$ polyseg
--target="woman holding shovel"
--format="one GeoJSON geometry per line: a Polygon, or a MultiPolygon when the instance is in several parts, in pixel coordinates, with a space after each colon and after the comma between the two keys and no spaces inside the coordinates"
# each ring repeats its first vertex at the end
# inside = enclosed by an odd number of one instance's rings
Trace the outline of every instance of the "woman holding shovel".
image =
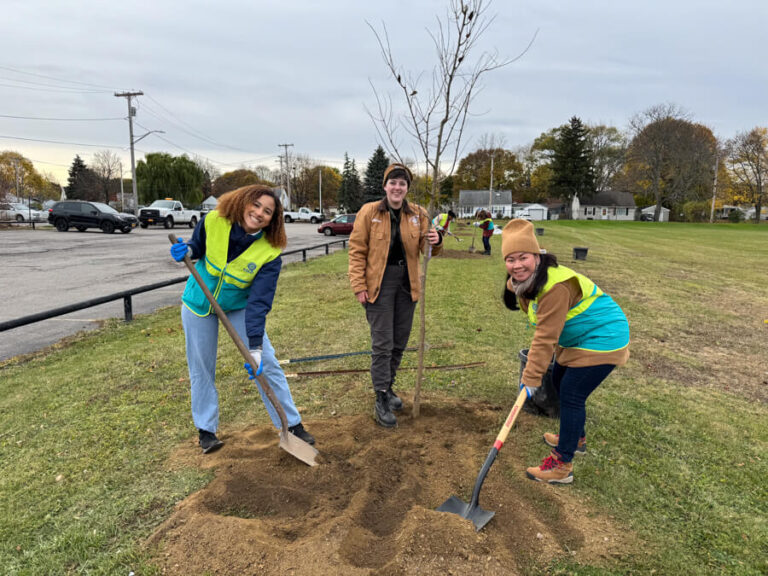
{"type": "Polygon", "coordinates": [[[413,176],[406,166],[395,162],[384,171],[383,184],[385,196],[382,200],[367,203],[358,212],[349,241],[349,279],[358,302],[365,308],[370,327],[372,346],[371,376],[375,394],[374,417],[379,426],[394,427],[397,422],[393,411],[402,410],[402,402],[392,389],[396,374],[410,335],[415,305],[420,295],[419,266],[419,252],[426,252],[426,242],[432,245],[432,255],[438,254],[441,249],[442,236],[432,227],[426,209],[405,200],[413,176]]]}
{"type": "MultiPolygon", "coordinates": [[[[304,428],[292,398],[288,384],[265,331],[266,316],[271,309],[281,265],[280,253],[287,243],[281,203],[270,187],[252,184],[222,195],[215,210],[205,215],[196,226],[190,241],[185,243],[181,238],[171,248],[171,256],[180,263],[189,252],[190,257],[198,260],[195,267],[250,351],[251,356],[258,365],[257,374],[263,374],[273,389],[287,417],[290,432],[311,445],[315,440],[304,428]]],[[[215,381],[219,321],[205,295],[194,278],[190,277],[183,292],[181,313],[186,342],[186,352],[191,384],[191,405],[193,420],[199,432],[199,443],[204,453],[213,452],[224,444],[216,437],[219,415],[218,396],[215,381]]],[[[272,422],[280,429],[279,416],[257,382],[258,388],[272,422]]]]}
{"type": "Polygon", "coordinates": [[[527,468],[527,476],[536,481],[567,484],[573,481],[573,454],[586,452],[585,421],[585,401],[616,366],[625,364],[629,356],[629,327],[626,317],[620,307],[588,278],[559,264],[553,254],[542,254],[531,222],[514,218],[503,228],[501,242],[508,278],[505,288],[504,301],[508,308],[515,309],[518,301],[535,330],[520,384],[532,396],[532,388],[539,387],[554,353],[555,359],[552,380],[560,399],[560,434],[546,433],[543,441],[554,449],[540,466],[527,468]]]}

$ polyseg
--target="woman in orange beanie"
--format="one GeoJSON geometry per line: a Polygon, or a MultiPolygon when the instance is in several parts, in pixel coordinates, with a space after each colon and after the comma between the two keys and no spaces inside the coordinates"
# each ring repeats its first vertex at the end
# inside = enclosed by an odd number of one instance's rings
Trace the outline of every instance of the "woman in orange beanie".
{"type": "Polygon", "coordinates": [[[502,251],[508,276],[503,299],[508,308],[515,309],[518,301],[535,330],[520,384],[531,396],[534,388],[539,387],[554,353],[555,359],[552,380],[560,399],[560,434],[546,433],[543,441],[554,449],[540,466],[527,468],[527,477],[537,481],[568,484],[573,481],[573,456],[586,451],[585,422],[586,418],[585,401],[616,366],[625,364],[629,356],[629,327],[625,314],[615,302],[588,278],[557,263],[556,256],[541,252],[531,221],[513,219],[502,230],[502,251]]]}

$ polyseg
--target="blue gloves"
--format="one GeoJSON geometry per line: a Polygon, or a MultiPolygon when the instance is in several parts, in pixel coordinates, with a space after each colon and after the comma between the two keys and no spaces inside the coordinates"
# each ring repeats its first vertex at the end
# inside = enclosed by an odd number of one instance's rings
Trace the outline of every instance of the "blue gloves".
{"type": "Polygon", "coordinates": [[[254,361],[254,362],[258,364],[258,369],[254,375],[253,369],[250,363],[244,363],[244,367],[249,375],[249,379],[252,380],[257,376],[261,375],[263,371],[262,350],[260,347],[249,351],[250,353],[254,361]]]}
{"type": "Polygon", "coordinates": [[[520,390],[521,392],[524,388],[526,393],[526,394],[529,399],[533,396],[535,388],[534,387],[526,386],[521,381],[520,384],[520,390]]]}
{"type": "Polygon", "coordinates": [[[189,251],[189,246],[184,242],[182,238],[178,238],[177,243],[172,245],[170,249],[170,253],[174,260],[178,262],[182,262],[189,251]]]}

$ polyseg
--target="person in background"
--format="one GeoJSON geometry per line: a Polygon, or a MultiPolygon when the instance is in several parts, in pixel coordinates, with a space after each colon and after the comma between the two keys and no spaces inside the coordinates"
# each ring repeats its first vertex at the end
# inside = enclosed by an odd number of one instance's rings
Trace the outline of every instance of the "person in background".
{"type": "Polygon", "coordinates": [[[453,235],[450,230],[450,225],[452,220],[456,219],[456,215],[453,211],[449,209],[447,213],[441,213],[436,216],[432,221],[433,226],[440,231],[444,231],[445,234],[453,235]]]}
{"type": "MultiPolygon", "coordinates": [[[[171,248],[171,256],[180,263],[188,253],[192,259],[197,259],[196,268],[239,334],[257,365],[257,375],[262,373],[272,387],[286,414],[290,432],[312,445],[316,441],[304,428],[292,398],[288,383],[265,331],[266,316],[271,309],[282,262],[280,255],[287,243],[281,203],[270,187],[260,185],[249,185],[222,195],[216,209],[204,215],[196,227],[189,243],[180,238],[171,248]]],[[[190,378],[192,418],[199,433],[199,443],[204,454],[218,449],[224,444],[216,435],[219,423],[218,393],[215,382],[219,321],[205,295],[194,277],[189,277],[182,298],[181,316],[186,342],[186,352],[190,378]]],[[[263,401],[274,426],[280,428],[280,417],[257,382],[263,401]]],[[[253,376],[249,365],[245,369],[253,376]]]]}
{"type": "Polygon", "coordinates": [[[616,367],[626,363],[629,356],[629,327],[627,319],[620,307],[588,278],[557,263],[556,256],[541,252],[531,221],[513,219],[502,230],[501,246],[508,278],[505,286],[504,303],[510,309],[516,309],[517,301],[535,330],[520,384],[531,398],[534,388],[539,387],[554,354],[555,358],[552,380],[560,399],[560,434],[544,433],[544,442],[553,448],[540,466],[529,467],[526,472],[529,478],[542,482],[567,484],[573,481],[573,456],[586,451],[585,419],[587,398],[616,367]]]}
{"type": "Polygon", "coordinates": [[[472,223],[473,225],[482,229],[482,239],[484,247],[483,255],[491,255],[491,250],[490,239],[493,234],[494,228],[494,224],[489,211],[482,210],[477,214],[480,221],[472,223]]]}
{"type": "Polygon", "coordinates": [[[410,170],[402,164],[394,163],[385,170],[383,179],[384,199],[364,204],[357,215],[349,242],[349,280],[357,300],[365,309],[372,340],[371,377],[376,399],[374,405],[374,419],[380,426],[393,427],[397,424],[394,412],[402,409],[402,401],[393,390],[396,374],[410,335],[415,305],[420,296],[419,253],[427,251],[427,242],[431,247],[433,256],[442,250],[442,235],[430,225],[428,214],[421,206],[409,203],[406,198],[412,178],[410,170]]]}

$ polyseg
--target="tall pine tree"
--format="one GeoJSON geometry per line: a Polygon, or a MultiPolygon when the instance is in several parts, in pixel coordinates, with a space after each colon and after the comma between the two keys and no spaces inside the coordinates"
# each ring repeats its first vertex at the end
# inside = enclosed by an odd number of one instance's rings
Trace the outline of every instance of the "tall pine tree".
{"type": "Polygon", "coordinates": [[[339,204],[346,212],[355,213],[359,210],[363,203],[363,187],[354,160],[350,160],[347,153],[345,153],[341,185],[339,191],[339,204]]]}
{"type": "Polygon", "coordinates": [[[595,183],[594,162],[589,142],[589,133],[587,128],[578,117],[574,116],[570,120],[568,124],[561,127],[555,143],[551,166],[553,174],[552,183],[552,188],[556,195],[567,201],[570,208],[570,201],[576,194],[581,201],[591,198],[595,193],[595,183]]]}
{"type": "Polygon", "coordinates": [[[95,176],[80,157],[77,154],[68,173],[67,197],[71,199],[92,200],[101,200],[100,195],[95,185],[95,176]]]}
{"type": "Polygon", "coordinates": [[[364,201],[368,202],[380,199],[383,195],[382,184],[384,173],[390,162],[383,148],[379,145],[368,162],[364,178],[364,201]]]}

